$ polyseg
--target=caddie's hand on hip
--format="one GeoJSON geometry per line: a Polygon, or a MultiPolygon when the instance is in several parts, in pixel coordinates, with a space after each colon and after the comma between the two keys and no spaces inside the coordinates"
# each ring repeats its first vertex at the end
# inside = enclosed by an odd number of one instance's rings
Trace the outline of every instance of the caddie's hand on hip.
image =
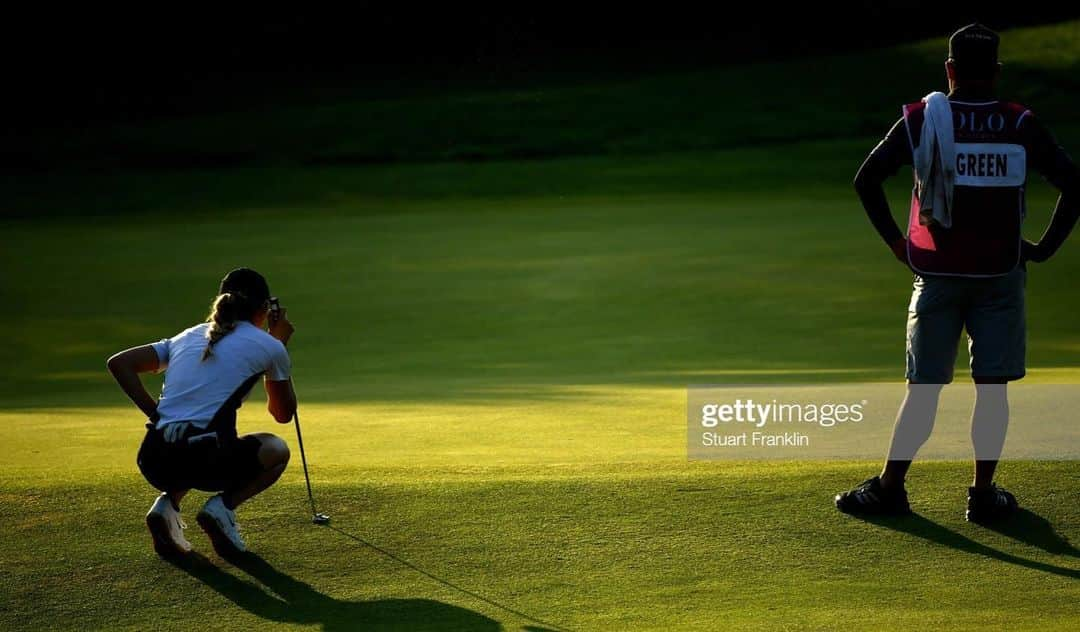
{"type": "Polygon", "coordinates": [[[1021,243],[1021,261],[1023,262],[1032,261],[1037,263],[1041,263],[1047,260],[1047,258],[1038,244],[1032,242],[1024,239],[1021,243]]]}
{"type": "Polygon", "coordinates": [[[908,246],[906,238],[901,238],[890,244],[890,248],[894,254],[895,258],[906,266],[910,265],[909,264],[907,256],[907,248],[908,246]]]}

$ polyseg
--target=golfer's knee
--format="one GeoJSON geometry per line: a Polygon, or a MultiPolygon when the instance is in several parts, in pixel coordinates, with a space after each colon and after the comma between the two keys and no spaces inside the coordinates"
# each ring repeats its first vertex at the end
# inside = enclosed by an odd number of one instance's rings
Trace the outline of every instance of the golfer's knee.
{"type": "Polygon", "coordinates": [[[264,435],[260,440],[259,459],[263,466],[267,468],[282,466],[286,465],[289,461],[290,457],[290,451],[288,445],[280,438],[274,435],[264,435]]]}

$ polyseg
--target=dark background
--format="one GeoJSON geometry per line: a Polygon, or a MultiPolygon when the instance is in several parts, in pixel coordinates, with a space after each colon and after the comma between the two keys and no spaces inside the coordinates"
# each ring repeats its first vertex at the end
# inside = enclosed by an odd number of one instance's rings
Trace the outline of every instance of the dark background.
{"type": "Polygon", "coordinates": [[[4,131],[10,135],[31,130],[255,108],[271,103],[303,103],[451,90],[463,86],[502,86],[636,73],[673,68],[709,67],[759,60],[880,47],[892,43],[946,35],[959,25],[978,19],[997,29],[1080,16],[1080,6],[1068,3],[1032,2],[1007,4],[952,5],[936,2],[843,2],[791,7],[769,3],[707,9],[679,3],[598,6],[581,3],[527,3],[517,6],[401,4],[357,3],[348,8],[228,10],[184,7],[165,11],[148,9],[110,13],[62,8],[6,16],[3,28],[4,131]]]}

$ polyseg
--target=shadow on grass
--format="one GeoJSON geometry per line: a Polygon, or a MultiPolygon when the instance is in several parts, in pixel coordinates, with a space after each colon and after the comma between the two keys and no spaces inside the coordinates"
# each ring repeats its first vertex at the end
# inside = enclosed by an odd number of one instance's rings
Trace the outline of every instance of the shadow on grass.
{"type": "Polygon", "coordinates": [[[198,553],[193,553],[185,558],[170,561],[175,565],[248,612],[267,620],[280,623],[306,624],[321,624],[323,630],[419,630],[432,632],[453,631],[492,632],[503,629],[499,623],[477,612],[429,599],[386,599],[354,602],[339,600],[318,592],[309,585],[279,571],[261,557],[250,552],[230,558],[230,562],[259,582],[260,586],[229,574],[198,553]]]}
{"type": "Polygon", "coordinates": [[[1057,533],[1046,519],[1026,509],[1021,508],[1017,514],[1007,521],[985,525],[988,529],[1052,554],[1076,557],[1080,557],[1080,552],[1066,539],[1057,533]]]}
{"type": "Polygon", "coordinates": [[[566,629],[554,625],[491,599],[459,585],[437,576],[417,566],[411,562],[389,551],[358,536],[333,526],[328,526],[329,529],[364,546],[369,548],[403,566],[418,573],[431,580],[444,586],[528,621],[541,625],[539,626],[524,626],[528,632],[547,632],[566,631],[566,629]]]}
{"type": "MultiPolygon", "coordinates": [[[[910,534],[940,545],[1031,569],[1080,580],[1080,570],[1055,565],[1019,557],[980,543],[918,514],[902,517],[855,516],[860,519],[879,526],[910,534]]],[[[1057,534],[1045,519],[1027,510],[1023,510],[1011,520],[986,528],[1048,552],[1059,555],[1078,556],[1077,550],[1057,534]]]]}

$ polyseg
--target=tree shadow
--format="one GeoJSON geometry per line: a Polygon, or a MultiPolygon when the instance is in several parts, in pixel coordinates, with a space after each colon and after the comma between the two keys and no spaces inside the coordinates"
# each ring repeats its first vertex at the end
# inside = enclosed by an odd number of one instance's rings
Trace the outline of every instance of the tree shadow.
{"type": "MultiPolygon", "coordinates": [[[[980,543],[918,514],[912,514],[907,516],[897,517],[873,516],[855,516],[866,522],[916,536],[940,545],[1031,569],[1074,579],[1080,579],[1080,569],[1074,569],[1023,558],[980,543]]],[[[1076,556],[1077,552],[1070,544],[1055,533],[1046,520],[1029,511],[1025,510],[1016,516],[1019,520],[1007,521],[990,529],[1051,553],[1076,556]],[[1030,533],[1024,530],[1034,528],[1030,533]]]]}
{"type": "Polygon", "coordinates": [[[367,601],[343,601],[318,592],[309,585],[279,571],[261,557],[251,552],[229,557],[229,561],[260,583],[262,587],[229,574],[198,553],[194,552],[183,558],[169,561],[245,610],[268,621],[299,624],[321,624],[324,630],[395,630],[402,629],[435,632],[451,631],[492,632],[502,630],[502,626],[493,619],[471,610],[429,599],[386,599],[367,601]]]}

